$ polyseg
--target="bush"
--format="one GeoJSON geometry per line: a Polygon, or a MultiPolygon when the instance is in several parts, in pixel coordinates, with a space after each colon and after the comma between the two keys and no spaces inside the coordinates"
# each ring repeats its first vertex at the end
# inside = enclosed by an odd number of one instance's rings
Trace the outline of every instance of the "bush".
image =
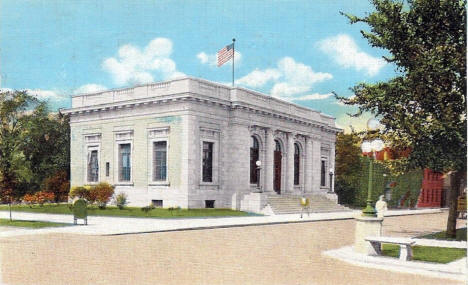
{"type": "Polygon", "coordinates": [[[25,194],[22,199],[24,203],[25,203],[31,207],[35,204],[40,204],[38,205],[43,206],[43,204],[47,202],[50,203],[55,201],[55,197],[54,193],[43,191],[41,191],[34,194],[25,194]]]}
{"type": "Polygon", "coordinates": [[[73,199],[76,198],[88,199],[89,194],[89,190],[86,188],[82,186],[74,186],[76,187],[72,187],[69,193],[69,197],[73,199]]]}
{"type": "Polygon", "coordinates": [[[105,209],[106,206],[112,197],[114,193],[114,186],[111,185],[105,182],[100,182],[100,183],[92,187],[89,191],[89,201],[91,202],[92,199],[95,199],[100,209],[105,209]]]}
{"type": "Polygon", "coordinates": [[[23,202],[31,207],[33,207],[31,206],[37,203],[36,196],[33,194],[25,194],[22,199],[23,202]]]}
{"type": "Polygon", "coordinates": [[[54,202],[55,198],[55,197],[54,193],[50,192],[42,191],[38,191],[40,192],[35,193],[36,198],[36,202],[41,206],[43,206],[43,204],[47,202],[49,203],[54,202]]]}
{"type": "Polygon", "coordinates": [[[47,178],[43,180],[44,191],[54,193],[55,197],[54,201],[57,203],[59,202],[63,202],[67,201],[67,198],[70,186],[69,180],[66,172],[64,171],[59,171],[54,174],[54,175],[47,178]]]}
{"type": "Polygon", "coordinates": [[[143,207],[140,209],[147,214],[148,214],[148,212],[156,208],[155,207],[153,204],[149,204],[151,205],[143,207]]]}
{"type": "Polygon", "coordinates": [[[127,197],[127,195],[125,193],[121,192],[115,198],[115,203],[117,207],[121,210],[128,204],[127,197]]]}

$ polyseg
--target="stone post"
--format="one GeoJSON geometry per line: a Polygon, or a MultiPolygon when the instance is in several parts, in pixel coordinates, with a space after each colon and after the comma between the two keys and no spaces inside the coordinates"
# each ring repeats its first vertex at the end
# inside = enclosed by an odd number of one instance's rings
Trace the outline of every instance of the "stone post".
{"type": "Polygon", "coordinates": [[[264,173],[264,191],[267,192],[273,192],[273,157],[274,145],[273,130],[270,128],[266,128],[265,133],[265,152],[264,173]]]}
{"type": "Polygon", "coordinates": [[[364,216],[360,216],[355,218],[356,222],[355,232],[355,236],[354,251],[358,253],[369,255],[377,255],[378,253],[372,246],[369,242],[364,239],[367,237],[376,237],[382,235],[382,224],[383,218],[371,217],[364,216]]]}
{"type": "Polygon", "coordinates": [[[307,136],[306,139],[305,150],[305,154],[304,175],[304,192],[312,192],[313,188],[313,175],[312,171],[313,163],[313,145],[311,137],[307,136]]]}
{"type": "Polygon", "coordinates": [[[293,133],[288,133],[287,138],[287,160],[286,179],[286,183],[285,192],[293,193],[294,191],[294,140],[295,134],[293,133]]]}

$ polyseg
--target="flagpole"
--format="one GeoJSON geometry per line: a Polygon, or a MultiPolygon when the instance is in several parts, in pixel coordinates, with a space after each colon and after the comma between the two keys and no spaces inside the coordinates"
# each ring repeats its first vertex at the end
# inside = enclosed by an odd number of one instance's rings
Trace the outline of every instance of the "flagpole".
{"type": "Polygon", "coordinates": [[[234,59],[235,53],[235,38],[232,39],[233,43],[233,50],[232,65],[232,87],[234,87],[234,65],[235,57],[234,59]]]}

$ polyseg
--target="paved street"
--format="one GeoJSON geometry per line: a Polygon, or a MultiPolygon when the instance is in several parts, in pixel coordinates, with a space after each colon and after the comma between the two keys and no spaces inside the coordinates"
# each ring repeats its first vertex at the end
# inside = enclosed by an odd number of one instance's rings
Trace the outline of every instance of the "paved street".
{"type": "MultiPolygon", "coordinates": [[[[323,256],[322,251],[342,247],[353,243],[354,235],[354,220],[336,220],[328,221],[198,230],[112,236],[100,236],[65,234],[61,233],[10,237],[1,238],[0,243],[3,282],[7,284],[269,284],[363,284],[368,281],[377,284],[462,284],[454,281],[366,268],[352,265],[323,256]]],[[[411,236],[439,230],[445,227],[447,213],[391,217],[385,218],[384,231],[386,235],[403,236],[411,236]]]]}

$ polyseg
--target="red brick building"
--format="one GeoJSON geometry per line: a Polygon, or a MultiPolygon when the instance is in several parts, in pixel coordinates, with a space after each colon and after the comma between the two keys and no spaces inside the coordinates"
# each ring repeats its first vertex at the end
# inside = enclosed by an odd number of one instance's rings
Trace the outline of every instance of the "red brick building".
{"type": "Polygon", "coordinates": [[[444,183],[444,177],[442,173],[436,172],[429,169],[424,169],[423,178],[422,182],[421,189],[418,200],[417,207],[442,207],[444,203],[443,199],[444,195],[444,191],[443,187],[444,183]]]}

